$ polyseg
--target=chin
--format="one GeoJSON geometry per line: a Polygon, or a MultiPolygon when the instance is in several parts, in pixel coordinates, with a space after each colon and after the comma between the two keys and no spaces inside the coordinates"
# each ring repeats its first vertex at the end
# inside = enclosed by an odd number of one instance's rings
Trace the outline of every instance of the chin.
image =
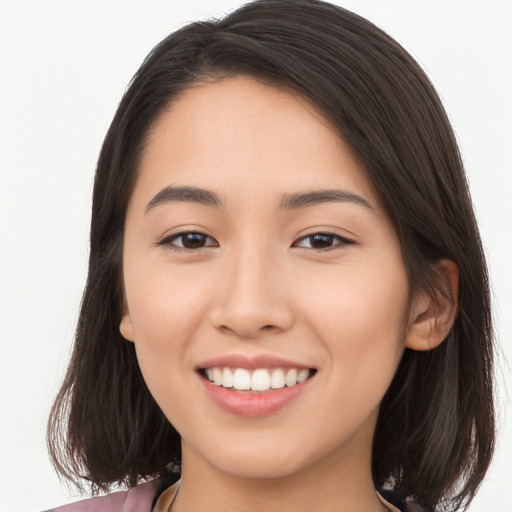
{"type": "MultiPolygon", "coordinates": [[[[287,477],[302,471],[315,462],[319,457],[319,453],[311,453],[303,443],[299,448],[298,443],[292,443],[287,446],[280,440],[276,439],[274,443],[262,438],[247,440],[238,440],[230,439],[225,442],[220,442],[203,446],[196,446],[193,456],[207,461],[209,465],[221,473],[228,474],[233,477],[249,479],[270,479],[287,477]]],[[[186,455],[187,449],[183,453],[185,459],[190,459],[186,455]]]]}
{"type": "Polygon", "coordinates": [[[294,460],[280,460],[275,457],[270,458],[268,456],[242,457],[223,457],[221,461],[216,461],[216,466],[218,470],[234,477],[246,479],[273,479],[284,478],[297,473],[304,469],[304,461],[294,460]]]}

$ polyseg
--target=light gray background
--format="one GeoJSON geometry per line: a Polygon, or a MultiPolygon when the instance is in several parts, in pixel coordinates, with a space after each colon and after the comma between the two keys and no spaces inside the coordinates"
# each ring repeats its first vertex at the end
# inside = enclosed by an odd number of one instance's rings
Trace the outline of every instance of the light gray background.
{"type": "MultiPolygon", "coordinates": [[[[24,512],[40,510],[75,499],[60,484],[47,459],[44,427],[50,406],[61,380],[69,354],[86,270],[89,215],[93,173],[101,142],[126,85],[150,49],[166,35],[190,20],[221,15],[242,3],[217,0],[0,0],[0,422],[0,512],[24,512]]],[[[511,147],[512,143],[512,0],[431,0],[427,1],[337,0],[340,4],[366,17],[394,36],[423,66],[438,89],[454,125],[465,161],[491,272],[497,335],[502,347],[498,369],[500,428],[501,434],[495,461],[470,512],[511,512],[512,406],[505,389],[512,384],[510,369],[505,360],[512,361],[511,339],[512,281],[511,147]]]]}

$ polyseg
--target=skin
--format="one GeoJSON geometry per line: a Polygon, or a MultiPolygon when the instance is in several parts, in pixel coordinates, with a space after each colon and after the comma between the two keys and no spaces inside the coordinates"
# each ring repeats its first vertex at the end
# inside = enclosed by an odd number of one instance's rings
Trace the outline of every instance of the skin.
{"type": "MultiPolygon", "coordinates": [[[[128,207],[125,226],[124,259],[125,311],[121,325],[122,336],[134,342],[140,367],[150,390],[162,410],[182,436],[183,456],[182,488],[172,511],[370,511],[384,510],[375,493],[371,476],[371,444],[381,399],[388,388],[406,346],[423,350],[441,343],[452,323],[457,301],[434,309],[427,297],[417,296],[410,307],[408,282],[397,235],[376,194],[350,150],[320,113],[298,96],[242,76],[194,86],[174,101],[154,125],[141,162],[139,177],[128,207]],[[264,353],[287,358],[318,370],[303,394],[277,412],[258,418],[239,417],[221,409],[205,394],[195,367],[202,360],[230,353],[249,355],[264,353]],[[371,207],[348,201],[328,202],[290,210],[279,209],[283,195],[323,189],[341,189],[363,198],[371,207]],[[168,185],[204,188],[216,194],[224,205],[218,207],[187,201],[162,202],[146,211],[153,198],[168,185]],[[182,232],[203,232],[205,247],[187,250],[179,247],[183,239],[170,240],[169,236],[182,232]],[[332,233],[323,249],[312,248],[311,234],[332,233]]],[[[456,295],[457,273],[452,263],[440,262],[456,295]]]]}

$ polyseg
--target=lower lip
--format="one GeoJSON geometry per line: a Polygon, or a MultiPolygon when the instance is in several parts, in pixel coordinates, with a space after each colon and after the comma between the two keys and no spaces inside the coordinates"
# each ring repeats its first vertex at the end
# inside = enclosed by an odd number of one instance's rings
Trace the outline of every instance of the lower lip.
{"type": "Polygon", "coordinates": [[[203,386],[210,398],[219,406],[226,411],[236,415],[248,417],[258,417],[268,415],[279,410],[284,407],[304,392],[307,388],[313,377],[309,377],[306,381],[299,383],[294,386],[271,390],[264,392],[251,393],[235,391],[233,388],[226,388],[213,384],[208,380],[200,376],[203,386]]]}

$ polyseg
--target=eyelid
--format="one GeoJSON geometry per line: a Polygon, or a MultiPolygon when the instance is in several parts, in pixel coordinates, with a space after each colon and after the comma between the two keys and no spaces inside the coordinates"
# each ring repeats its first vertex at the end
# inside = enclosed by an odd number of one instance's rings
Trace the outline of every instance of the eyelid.
{"type": "MultiPolygon", "coordinates": [[[[218,242],[211,236],[199,229],[187,228],[162,236],[154,245],[165,247],[180,252],[197,252],[204,249],[219,246],[218,242]],[[188,248],[174,244],[174,241],[189,234],[195,234],[200,235],[212,242],[197,248],[188,248]]],[[[303,234],[292,243],[292,247],[303,248],[320,252],[324,252],[356,243],[353,239],[348,238],[338,233],[333,232],[327,229],[316,229],[318,230],[303,234]],[[329,247],[323,248],[305,247],[298,244],[316,235],[323,235],[327,237],[332,237],[338,242],[329,247]]]]}
{"type": "Polygon", "coordinates": [[[157,241],[155,245],[164,247],[173,250],[181,252],[197,252],[203,249],[213,247],[218,247],[218,242],[214,238],[200,230],[196,229],[184,229],[180,231],[165,235],[157,241]],[[174,245],[172,242],[188,234],[197,234],[205,237],[210,240],[214,242],[213,244],[208,244],[198,248],[187,248],[182,246],[174,245]]]}
{"type": "Polygon", "coordinates": [[[335,249],[340,247],[344,247],[348,245],[352,245],[356,243],[354,240],[350,239],[345,236],[326,230],[318,230],[310,233],[305,234],[298,238],[293,242],[292,247],[306,248],[296,244],[302,241],[309,238],[313,237],[316,235],[323,235],[327,236],[332,237],[340,241],[331,246],[332,247],[318,249],[311,247],[305,249],[315,250],[319,252],[323,252],[335,249]]]}

